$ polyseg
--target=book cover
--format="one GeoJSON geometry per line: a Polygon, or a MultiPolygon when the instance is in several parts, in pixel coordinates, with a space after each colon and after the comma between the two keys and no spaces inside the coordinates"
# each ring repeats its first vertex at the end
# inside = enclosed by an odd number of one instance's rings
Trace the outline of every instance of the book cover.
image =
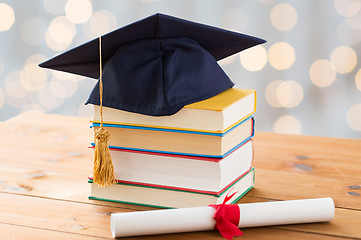
{"type": "MultiPolygon", "coordinates": [[[[111,136],[108,143],[111,148],[127,149],[132,150],[169,153],[174,154],[198,156],[221,158],[225,157],[236,149],[241,145],[253,137],[254,133],[254,118],[251,116],[234,126],[224,133],[211,133],[195,131],[180,130],[161,128],[154,128],[134,126],[124,125],[104,124],[103,127],[109,132],[111,136]]],[[[92,127],[96,130],[99,126],[99,124],[93,123],[92,127]]]]}
{"type": "Polygon", "coordinates": [[[119,181],[136,184],[137,182],[182,188],[191,188],[211,192],[217,192],[222,190],[242,173],[247,171],[251,168],[253,159],[253,141],[249,140],[230,154],[224,158],[212,158],[170,154],[139,151],[120,149],[111,149],[111,153],[112,157],[115,175],[119,181]]]}
{"type": "Polygon", "coordinates": [[[226,195],[230,192],[238,192],[226,203],[234,203],[252,189],[254,185],[255,175],[254,168],[242,175],[221,192],[215,193],[196,191],[189,189],[166,188],[161,186],[147,185],[138,185],[120,182],[107,188],[100,188],[90,180],[91,186],[91,195],[88,199],[99,200],[117,202],[163,208],[176,208],[189,207],[206,206],[210,204],[218,204],[222,203],[226,195]]]}
{"type": "MultiPolygon", "coordinates": [[[[177,113],[170,116],[165,116],[157,117],[139,114],[115,109],[107,107],[103,107],[104,123],[136,126],[157,128],[180,129],[184,130],[223,133],[250,116],[256,111],[256,91],[245,89],[231,88],[211,98],[202,101],[187,105],[177,113]]],[[[94,108],[94,112],[93,123],[100,123],[99,106],[95,105],[94,108]]]]}

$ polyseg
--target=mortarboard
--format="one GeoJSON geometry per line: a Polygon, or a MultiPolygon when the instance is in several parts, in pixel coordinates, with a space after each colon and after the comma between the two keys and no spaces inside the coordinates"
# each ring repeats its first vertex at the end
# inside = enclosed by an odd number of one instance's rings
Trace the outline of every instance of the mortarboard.
{"type": "Polygon", "coordinates": [[[171,115],[180,110],[183,106],[212,97],[234,85],[218,64],[217,61],[231,55],[248,48],[266,42],[263,40],[250,36],[221,29],[161,14],[156,14],[149,17],[114,31],[57,56],[38,66],[67,72],[89,77],[99,79],[88,99],[87,103],[100,105],[101,125],[94,133],[95,145],[93,175],[94,182],[101,186],[108,186],[115,182],[114,170],[108,144],[109,134],[102,126],[102,106],[138,113],[155,116],[171,115]]]}
{"type": "MultiPolygon", "coordinates": [[[[161,14],[159,13],[126,26],[102,36],[103,82],[103,105],[112,108],[154,116],[171,115],[177,112],[185,105],[212,97],[234,85],[218,64],[217,61],[248,48],[265,42],[264,40],[254,37],[161,14]]],[[[63,53],[39,65],[41,67],[63,71],[97,79],[99,78],[99,47],[98,38],[89,42],[63,53]]],[[[99,80],[86,103],[96,104],[100,105],[99,86],[99,80]]]]}

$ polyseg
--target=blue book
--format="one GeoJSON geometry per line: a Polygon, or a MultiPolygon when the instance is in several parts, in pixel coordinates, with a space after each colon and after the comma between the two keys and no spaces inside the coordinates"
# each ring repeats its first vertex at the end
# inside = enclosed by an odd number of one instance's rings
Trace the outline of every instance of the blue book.
{"type": "MultiPolygon", "coordinates": [[[[103,126],[110,134],[110,138],[108,143],[109,147],[113,148],[162,153],[206,157],[221,158],[225,157],[254,136],[254,118],[251,116],[240,122],[225,132],[221,133],[216,133],[197,131],[192,131],[179,129],[175,129],[137,126],[117,124],[103,124],[103,126]]],[[[92,123],[92,128],[97,129],[100,124],[96,123],[92,123]]]]}

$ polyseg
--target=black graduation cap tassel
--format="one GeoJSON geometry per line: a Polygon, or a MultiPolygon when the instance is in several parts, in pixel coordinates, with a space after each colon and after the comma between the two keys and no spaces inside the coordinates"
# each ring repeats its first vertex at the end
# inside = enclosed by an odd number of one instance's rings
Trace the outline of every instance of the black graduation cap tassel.
{"type": "Polygon", "coordinates": [[[101,123],[99,128],[94,132],[95,146],[94,158],[93,173],[93,181],[97,184],[102,187],[107,187],[116,182],[114,175],[114,169],[110,152],[108,145],[108,142],[110,135],[103,127],[103,114],[102,109],[103,111],[102,104],[103,93],[102,70],[102,64],[101,41],[101,37],[99,37],[99,52],[100,70],[99,85],[100,105],[100,109],[101,123]]]}

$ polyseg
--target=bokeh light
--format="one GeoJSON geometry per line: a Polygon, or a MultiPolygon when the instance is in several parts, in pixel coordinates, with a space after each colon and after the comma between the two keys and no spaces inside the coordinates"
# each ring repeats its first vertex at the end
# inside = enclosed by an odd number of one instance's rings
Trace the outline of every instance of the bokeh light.
{"type": "Polygon", "coordinates": [[[361,7],[361,1],[359,0],[334,0],[334,6],[337,13],[344,17],[351,17],[358,13],[361,7]]]}
{"type": "Polygon", "coordinates": [[[5,88],[6,98],[5,96],[6,103],[15,108],[18,108],[22,106],[27,102],[28,102],[28,93],[29,93],[22,85],[20,81],[20,71],[12,71],[6,76],[5,81],[5,88]]]}
{"type": "Polygon", "coordinates": [[[47,59],[45,56],[38,54],[30,56],[27,60],[26,60],[24,68],[20,73],[20,80],[23,87],[29,91],[38,91],[43,88],[46,82],[50,72],[45,69],[41,68],[38,67],[38,64],[46,60],[47,59]]]}
{"type": "Polygon", "coordinates": [[[333,65],[334,65],[337,72],[343,74],[351,72],[355,67],[357,63],[357,56],[354,50],[347,46],[341,46],[334,49],[331,54],[331,61],[333,65]]]}
{"type": "Polygon", "coordinates": [[[66,16],[70,21],[76,24],[79,24],[87,22],[91,16],[93,11],[92,4],[89,0],[68,0],[68,1],[65,6],[65,10],[66,16]]]}
{"type": "Polygon", "coordinates": [[[282,106],[279,102],[277,98],[277,90],[280,85],[283,81],[281,80],[277,80],[270,82],[267,86],[265,92],[266,99],[267,103],[271,105],[273,107],[277,108],[281,108],[282,106]]]}
{"type": "Polygon", "coordinates": [[[267,101],[272,107],[279,108],[283,107],[288,108],[293,108],[298,106],[302,101],[304,96],[302,87],[298,82],[291,80],[287,81],[278,80],[274,81],[273,81],[269,84],[268,85],[266,89],[266,99],[267,101]]]}
{"type": "Polygon", "coordinates": [[[60,15],[64,13],[65,3],[66,5],[67,0],[55,0],[57,1],[51,0],[43,0],[43,4],[47,12],[48,12],[53,15],[60,15]]]}
{"type": "Polygon", "coordinates": [[[273,126],[273,131],[277,133],[292,134],[301,134],[302,132],[302,126],[300,122],[296,117],[290,115],[286,115],[278,118],[275,122],[273,126]]]}
{"type": "Polygon", "coordinates": [[[293,47],[287,43],[285,42],[278,42],[274,44],[273,44],[268,51],[268,59],[271,66],[278,70],[283,70],[287,69],[291,67],[295,61],[295,52],[293,47]]]}
{"type": "Polygon", "coordinates": [[[279,4],[274,7],[271,12],[270,16],[272,25],[278,30],[281,31],[288,31],[292,29],[296,25],[297,21],[297,12],[294,7],[289,4],[285,3],[283,4],[279,4]]]}
{"type": "Polygon", "coordinates": [[[116,0],[103,3],[90,0],[40,0],[30,4],[17,1],[0,1],[0,35],[4,36],[0,53],[0,122],[21,112],[36,109],[41,111],[64,114],[76,114],[91,118],[93,110],[92,105],[87,106],[82,103],[96,82],[85,77],[63,72],[39,68],[38,64],[54,56],[151,14],[156,9],[168,10],[168,14],[185,19],[215,26],[266,39],[268,43],[259,45],[228,57],[218,62],[238,87],[256,89],[260,95],[258,103],[261,116],[267,115],[267,121],[260,121],[258,128],[263,131],[277,130],[294,133],[279,125],[286,123],[296,127],[296,133],[303,132],[307,134],[337,137],[359,137],[357,121],[361,121],[357,109],[360,102],[361,86],[360,49],[361,39],[361,0],[334,0],[321,3],[310,0],[302,4],[292,1],[261,0],[238,3],[237,1],[224,1],[210,4],[206,1],[182,1],[170,4],[163,0],[149,0],[127,1],[120,5],[116,0]],[[43,54],[35,57],[36,52],[43,54]],[[312,118],[318,121],[308,121],[312,118]],[[169,9],[172,4],[175,8],[169,9]]]}
{"type": "Polygon", "coordinates": [[[301,102],[303,99],[303,88],[298,82],[291,80],[287,81],[284,81],[280,83],[277,89],[276,93],[277,99],[279,103],[282,107],[291,108],[297,107],[301,102]]]}
{"type": "Polygon", "coordinates": [[[14,98],[23,98],[27,96],[29,92],[23,87],[19,79],[19,72],[17,71],[13,71],[15,72],[10,72],[6,79],[5,90],[7,94],[14,98]]]}
{"type": "Polygon", "coordinates": [[[229,30],[241,32],[245,32],[248,26],[248,18],[246,13],[242,10],[238,8],[233,8],[226,11],[222,14],[222,24],[223,28],[225,28],[229,30]]]}
{"type": "Polygon", "coordinates": [[[349,17],[345,19],[347,23],[352,29],[357,31],[361,30],[361,11],[358,11],[360,12],[356,15],[352,17],[349,17]]]}
{"type": "Polygon", "coordinates": [[[316,61],[311,65],[309,72],[309,75],[312,82],[314,84],[319,87],[325,87],[329,86],[333,83],[336,78],[336,70],[333,64],[329,61],[325,59],[321,59],[316,61]]]}
{"type": "Polygon", "coordinates": [[[68,43],[72,41],[72,37],[71,30],[64,24],[58,23],[56,24],[52,24],[49,28],[49,34],[52,39],[61,44],[68,43]]]}
{"type": "Polygon", "coordinates": [[[258,71],[262,69],[266,65],[267,61],[267,52],[263,46],[258,45],[258,46],[253,47],[245,50],[240,53],[240,61],[243,67],[247,69],[249,71],[258,71]]]}
{"type": "Polygon", "coordinates": [[[77,89],[78,85],[78,84],[76,80],[68,79],[70,80],[57,80],[56,78],[52,78],[50,81],[50,86],[49,84],[52,93],[56,96],[62,99],[68,98],[72,96],[73,96],[77,89]]]}
{"type": "Polygon", "coordinates": [[[59,71],[51,71],[51,73],[53,76],[54,77],[57,79],[62,80],[67,80],[72,79],[75,75],[76,77],[76,75],[65,72],[59,71]]]}
{"type": "Polygon", "coordinates": [[[46,32],[45,39],[48,46],[53,50],[57,51],[61,51],[67,49],[70,45],[76,33],[76,26],[65,17],[64,16],[60,16],[55,18],[54,18],[49,25],[49,26],[46,32]]]}
{"type": "Polygon", "coordinates": [[[361,131],[361,104],[356,104],[352,106],[351,106],[347,113],[347,122],[350,128],[351,128],[356,131],[361,131]]]}
{"type": "Polygon", "coordinates": [[[26,74],[24,69],[22,69],[19,73],[20,82],[22,87],[28,91],[31,92],[36,92],[40,90],[45,86],[46,82],[47,81],[34,81],[34,79],[33,79],[26,74]]]}
{"type": "Polygon", "coordinates": [[[361,67],[356,74],[355,77],[355,82],[358,89],[359,90],[361,91],[361,67]]]}
{"type": "Polygon", "coordinates": [[[102,10],[95,13],[93,15],[90,20],[90,28],[93,33],[98,36],[103,35],[113,30],[117,27],[117,22],[116,18],[113,13],[109,12],[111,11],[102,10]]]}
{"type": "Polygon", "coordinates": [[[12,7],[5,3],[0,3],[0,32],[7,31],[12,27],[15,21],[15,15],[14,11],[12,7]]]}
{"type": "Polygon", "coordinates": [[[30,18],[28,19],[27,19],[21,24],[20,29],[20,35],[22,39],[26,44],[31,45],[37,45],[41,44],[44,40],[44,35],[46,31],[46,26],[44,22],[41,19],[37,18],[30,18]]]}
{"type": "Polygon", "coordinates": [[[74,37],[71,28],[65,22],[57,21],[59,18],[55,19],[50,23],[48,30],[50,37],[56,42],[62,44],[71,42],[73,37],[74,37]]]}
{"type": "Polygon", "coordinates": [[[65,72],[57,71],[51,71],[52,76],[58,80],[68,80],[81,81],[85,79],[87,79],[87,77],[82,76],[69,73],[65,72]]]}
{"type": "Polygon", "coordinates": [[[59,108],[63,103],[64,101],[64,99],[60,98],[53,94],[49,85],[50,84],[46,84],[38,93],[38,99],[41,106],[48,110],[51,110],[59,108]]]}
{"type": "Polygon", "coordinates": [[[116,16],[112,13],[111,12],[106,10],[101,10],[103,11],[98,11],[93,14],[87,23],[82,25],[84,33],[90,38],[94,38],[103,35],[116,29],[117,27],[117,21],[116,16]]]}
{"type": "Polygon", "coordinates": [[[237,54],[233,54],[235,55],[232,55],[223,59],[220,60],[219,59],[218,64],[223,65],[228,65],[232,63],[233,63],[236,58],[237,54]]]}

